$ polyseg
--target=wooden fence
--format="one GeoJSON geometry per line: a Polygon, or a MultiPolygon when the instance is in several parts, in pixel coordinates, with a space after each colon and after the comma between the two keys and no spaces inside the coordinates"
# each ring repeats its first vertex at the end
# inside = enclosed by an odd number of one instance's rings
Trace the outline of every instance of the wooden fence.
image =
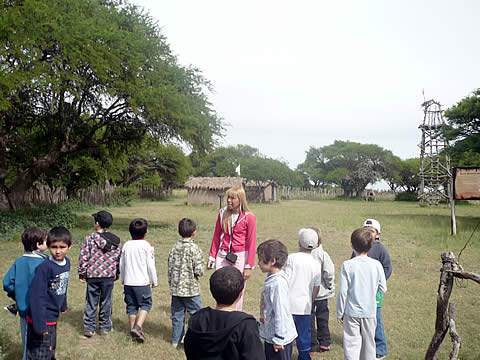
{"type": "MultiPolygon", "coordinates": [[[[310,189],[304,188],[279,187],[278,191],[278,195],[281,200],[287,200],[300,199],[311,200],[332,199],[345,196],[343,189],[325,189],[317,188],[319,189],[309,188],[310,189]]],[[[392,191],[376,191],[375,194],[375,200],[394,200],[396,194],[392,191]]],[[[364,199],[366,198],[366,191],[359,195],[364,199]]]]}

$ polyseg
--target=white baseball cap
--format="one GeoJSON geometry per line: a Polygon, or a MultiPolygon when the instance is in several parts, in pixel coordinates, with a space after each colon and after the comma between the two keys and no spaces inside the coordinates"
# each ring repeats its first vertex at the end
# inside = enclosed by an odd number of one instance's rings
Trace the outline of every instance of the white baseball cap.
{"type": "Polygon", "coordinates": [[[302,248],[309,250],[315,249],[318,245],[318,236],[316,232],[314,230],[310,229],[302,228],[299,232],[299,241],[302,248]]]}
{"type": "Polygon", "coordinates": [[[377,220],[373,219],[366,219],[364,223],[363,222],[363,227],[372,227],[376,229],[378,233],[381,233],[381,228],[380,224],[377,220]]]}

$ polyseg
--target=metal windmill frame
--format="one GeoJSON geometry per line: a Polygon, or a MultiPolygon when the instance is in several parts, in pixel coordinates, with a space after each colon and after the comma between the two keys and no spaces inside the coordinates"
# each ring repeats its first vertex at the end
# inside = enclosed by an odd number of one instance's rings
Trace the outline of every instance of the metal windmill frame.
{"type": "Polygon", "coordinates": [[[419,127],[422,132],[420,147],[420,166],[419,173],[420,183],[418,196],[420,203],[426,203],[437,206],[441,200],[447,200],[451,203],[452,185],[452,176],[450,164],[450,156],[444,151],[449,146],[448,142],[441,132],[441,129],[444,124],[443,112],[440,103],[434,100],[428,100],[423,103],[424,115],[423,123],[419,127]]]}

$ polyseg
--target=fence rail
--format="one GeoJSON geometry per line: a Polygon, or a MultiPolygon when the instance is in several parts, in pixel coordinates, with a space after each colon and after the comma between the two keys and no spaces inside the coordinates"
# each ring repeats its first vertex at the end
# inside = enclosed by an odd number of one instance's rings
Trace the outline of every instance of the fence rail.
{"type": "MultiPolygon", "coordinates": [[[[332,199],[345,196],[343,189],[328,189],[302,188],[282,187],[278,187],[278,195],[281,200],[299,199],[314,200],[328,199],[332,199]]],[[[394,200],[396,194],[392,191],[376,191],[375,194],[374,199],[379,200],[394,200]]],[[[366,193],[372,190],[366,190],[359,196],[366,200],[366,193]]]]}

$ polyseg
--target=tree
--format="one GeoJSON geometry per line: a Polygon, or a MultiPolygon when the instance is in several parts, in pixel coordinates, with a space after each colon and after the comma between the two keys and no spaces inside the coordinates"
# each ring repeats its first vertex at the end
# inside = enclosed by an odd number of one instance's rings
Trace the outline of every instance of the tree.
{"type": "Polygon", "coordinates": [[[240,175],[248,180],[254,181],[258,187],[259,191],[263,191],[271,181],[281,185],[300,186],[303,184],[302,174],[289,168],[285,162],[269,158],[262,155],[259,150],[248,145],[235,145],[237,146],[220,147],[208,154],[202,157],[195,153],[190,155],[196,176],[238,176],[236,169],[240,164],[241,173],[240,175]]]}
{"type": "Polygon", "coordinates": [[[127,187],[136,183],[159,186],[165,189],[170,189],[184,183],[187,177],[192,171],[191,163],[189,158],[185,156],[182,150],[172,144],[164,145],[157,139],[147,135],[137,147],[132,147],[131,151],[122,157],[121,164],[117,160],[118,167],[115,184],[127,187]]]}
{"type": "Polygon", "coordinates": [[[307,152],[305,161],[297,166],[297,170],[306,177],[310,183],[312,183],[315,188],[321,188],[327,185],[327,171],[325,161],[323,154],[320,148],[309,147],[311,148],[307,152]]]}
{"type": "Polygon", "coordinates": [[[15,209],[22,204],[25,192],[39,179],[49,176],[48,169],[60,168],[77,154],[84,154],[104,146],[127,152],[130,144],[139,141],[147,134],[167,142],[171,140],[181,141],[200,153],[205,152],[214,146],[216,137],[222,135],[222,123],[208,101],[205,91],[211,86],[196,68],[179,66],[157,24],[135,6],[120,0],[103,1],[91,0],[13,0],[4,3],[0,18],[0,184],[8,199],[11,209],[15,209]]]}
{"type": "MultiPolygon", "coordinates": [[[[472,155],[472,153],[480,154],[480,89],[473,91],[472,95],[465,98],[452,107],[446,110],[444,114],[447,119],[447,124],[443,129],[443,134],[452,142],[450,150],[454,161],[460,162],[464,154],[469,153],[468,158],[478,160],[478,157],[472,155]]],[[[478,161],[477,163],[472,165],[478,165],[478,161]]]]}
{"type": "Polygon", "coordinates": [[[280,185],[293,186],[300,186],[304,183],[301,174],[289,168],[288,165],[281,161],[262,157],[250,157],[241,161],[241,175],[247,179],[255,182],[258,190],[262,195],[262,200],[264,200],[264,190],[272,181],[280,185]]]}
{"type": "Polygon", "coordinates": [[[420,162],[420,158],[414,158],[403,160],[395,157],[391,167],[387,170],[387,174],[385,178],[384,178],[387,182],[392,190],[395,191],[399,189],[406,192],[410,193],[414,193],[418,192],[420,182],[418,174],[419,174],[420,162]]]}
{"type": "Polygon", "coordinates": [[[335,140],[333,144],[319,148],[310,148],[307,154],[308,163],[308,168],[324,171],[319,179],[322,183],[331,183],[339,185],[344,191],[345,197],[356,196],[360,196],[364,189],[369,183],[373,183],[383,178],[386,173],[386,169],[390,166],[393,156],[391,152],[373,144],[363,144],[347,141],[343,141],[335,140]]]}
{"type": "Polygon", "coordinates": [[[194,169],[195,176],[237,176],[236,169],[242,160],[254,157],[262,157],[259,150],[248,145],[239,144],[235,146],[221,147],[216,148],[215,150],[203,156],[198,153],[192,153],[190,156],[194,169]]]}

